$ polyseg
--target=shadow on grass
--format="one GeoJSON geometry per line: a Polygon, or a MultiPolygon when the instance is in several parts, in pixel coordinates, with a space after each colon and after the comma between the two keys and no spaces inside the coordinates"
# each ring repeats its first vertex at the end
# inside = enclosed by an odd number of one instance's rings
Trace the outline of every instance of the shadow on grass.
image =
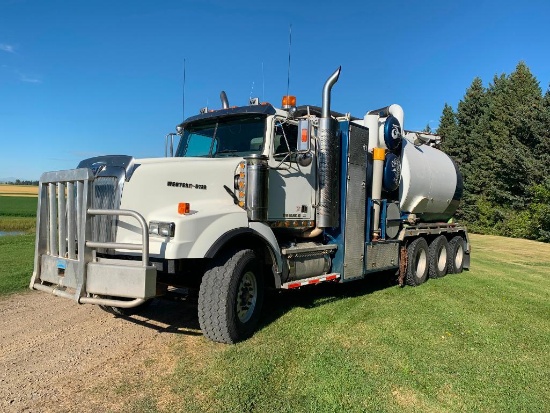
{"type": "MultiPolygon", "coordinates": [[[[394,272],[384,272],[369,275],[364,279],[343,284],[335,283],[324,283],[313,286],[309,286],[294,290],[275,290],[266,292],[262,313],[257,330],[258,331],[269,325],[288,312],[297,307],[311,309],[333,302],[348,298],[367,295],[377,291],[396,286],[396,282],[394,272]]],[[[198,320],[198,291],[190,290],[185,294],[174,294],[166,297],[155,299],[137,315],[131,316],[118,316],[128,321],[156,330],[161,333],[179,334],[197,336],[202,335],[198,320]]]]}
{"type": "Polygon", "coordinates": [[[349,298],[367,295],[380,290],[397,286],[395,271],[389,271],[368,275],[363,279],[342,284],[338,283],[324,283],[312,286],[308,286],[293,290],[280,290],[270,291],[266,296],[262,316],[259,323],[258,330],[272,323],[294,308],[298,307],[306,309],[311,309],[344,299],[349,298]]]}

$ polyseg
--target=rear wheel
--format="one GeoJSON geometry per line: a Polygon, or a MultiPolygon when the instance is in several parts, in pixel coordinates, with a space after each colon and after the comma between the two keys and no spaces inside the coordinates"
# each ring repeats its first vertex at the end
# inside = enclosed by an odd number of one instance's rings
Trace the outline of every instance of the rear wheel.
{"type": "Polygon", "coordinates": [[[254,250],[244,249],[224,254],[216,259],[212,268],[206,271],[200,287],[198,303],[198,313],[200,326],[205,336],[214,341],[225,343],[234,343],[249,337],[254,331],[259,318],[264,295],[264,289],[263,274],[254,250]]]}
{"type": "Polygon", "coordinates": [[[448,273],[456,274],[462,272],[464,263],[464,253],[465,255],[464,246],[464,239],[460,236],[454,236],[449,243],[449,251],[447,263],[448,273]]]}
{"type": "Polygon", "coordinates": [[[428,274],[428,245],[425,239],[420,237],[410,243],[407,247],[407,258],[406,281],[407,284],[413,286],[418,286],[426,281],[428,274]]]}
{"type": "Polygon", "coordinates": [[[434,239],[431,243],[429,247],[429,278],[439,278],[445,276],[447,273],[448,249],[449,247],[448,241],[444,235],[440,235],[434,239]]]}

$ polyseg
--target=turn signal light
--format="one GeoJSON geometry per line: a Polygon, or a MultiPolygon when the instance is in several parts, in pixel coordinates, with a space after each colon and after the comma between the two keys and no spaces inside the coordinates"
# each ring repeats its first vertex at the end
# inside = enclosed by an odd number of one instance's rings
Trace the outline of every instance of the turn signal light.
{"type": "Polygon", "coordinates": [[[184,215],[182,214],[188,214],[190,211],[190,204],[188,203],[179,203],[178,206],[178,214],[184,215]]]}

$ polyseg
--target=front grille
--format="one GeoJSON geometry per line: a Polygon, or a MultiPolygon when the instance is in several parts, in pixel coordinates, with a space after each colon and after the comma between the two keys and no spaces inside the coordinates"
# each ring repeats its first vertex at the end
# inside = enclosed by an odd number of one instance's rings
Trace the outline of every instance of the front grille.
{"type": "MultiPolygon", "coordinates": [[[[119,179],[115,177],[101,176],[93,180],[91,194],[92,194],[91,209],[119,209],[120,201],[121,189],[119,185],[119,179]]],[[[91,222],[92,240],[98,242],[115,242],[116,237],[117,217],[113,216],[98,215],[92,217],[91,222]]],[[[101,252],[107,252],[104,250],[101,252]]]]}

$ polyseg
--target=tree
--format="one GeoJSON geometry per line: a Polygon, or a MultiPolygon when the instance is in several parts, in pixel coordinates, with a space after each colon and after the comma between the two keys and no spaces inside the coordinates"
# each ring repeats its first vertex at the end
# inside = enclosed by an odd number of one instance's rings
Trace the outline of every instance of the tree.
{"type": "Polygon", "coordinates": [[[480,78],[476,77],[457,106],[456,113],[448,103],[444,106],[437,132],[443,137],[442,147],[459,165],[464,178],[464,194],[459,215],[469,226],[479,232],[522,237],[550,241],[550,183],[547,178],[550,174],[550,88],[544,96],[538,82],[524,62],[519,62],[514,71],[508,76],[504,74],[494,76],[493,80],[486,89],[480,78]]]}

